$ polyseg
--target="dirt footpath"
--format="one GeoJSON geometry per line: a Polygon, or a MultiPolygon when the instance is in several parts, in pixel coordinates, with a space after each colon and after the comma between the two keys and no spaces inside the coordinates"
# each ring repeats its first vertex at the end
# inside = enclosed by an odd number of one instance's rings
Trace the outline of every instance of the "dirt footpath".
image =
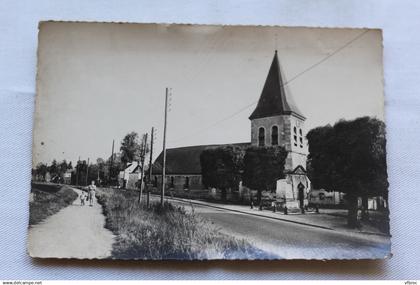
{"type": "MultiPolygon", "coordinates": [[[[52,258],[105,258],[110,257],[114,240],[114,236],[110,230],[104,228],[105,222],[105,218],[102,213],[102,209],[95,199],[94,206],[90,207],[87,202],[85,206],[80,206],[80,200],[78,197],[71,205],[61,210],[57,213],[49,217],[42,222],[29,228],[28,237],[28,251],[31,257],[52,258]]],[[[81,190],[71,188],[80,195],[81,190]]]]}

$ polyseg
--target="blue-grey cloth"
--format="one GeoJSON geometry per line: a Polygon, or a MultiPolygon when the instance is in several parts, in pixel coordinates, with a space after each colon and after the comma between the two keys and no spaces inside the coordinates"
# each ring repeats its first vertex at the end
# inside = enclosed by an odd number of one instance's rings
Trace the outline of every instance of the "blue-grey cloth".
{"type": "Polygon", "coordinates": [[[61,1],[48,0],[32,1],[1,0],[0,5],[0,224],[0,279],[190,279],[194,278],[231,279],[318,279],[377,278],[420,279],[420,164],[420,130],[420,32],[420,1],[369,0],[365,1],[260,0],[250,1],[220,0],[136,0],[118,1],[83,0],[61,1]],[[32,125],[34,106],[38,20],[59,20],[111,21],[132,22],[165,22],[221,24],[363,27],[384,28],[384,39],[386,118],[388,137],[388,159],[390,190],[391,227],[394,258],[380,262],[366,261],[344,262],[286,262],[165,262],[161,263],[131,262],[58,261],[36,262],[26,254],[26,240],[31,170],[32,125]]]}

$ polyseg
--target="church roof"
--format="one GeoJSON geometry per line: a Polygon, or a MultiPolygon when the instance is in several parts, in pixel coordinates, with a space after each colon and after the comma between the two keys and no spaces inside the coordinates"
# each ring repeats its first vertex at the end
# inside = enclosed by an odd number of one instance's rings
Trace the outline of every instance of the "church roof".
{"type": "MultiPolygon", "coordinates": [[[[245,147],[250,145],[250,143],[238,143],[234,144],[225,144],[203,145],[183,147],[168,149],[166,151],[166,175],[176,174],[185,175],[191,174],[189,175],[195,174],[200,175],[201,171],[200,154],[205,150],[229,145],[236,146],[245,147]]],[[[163,157],[163,153],[162,151],[155,161],[153,165],[152,172],[154,174],[162,174],[163,157]]]]}
{"type": "Polygon", "coordinates": [[[305,119],[305,118],[296,106],[291,96],[285,92],[285,88],[282,77],[280,65],[278,60],[277,51],[276,51],[267,77],[260,97],[256,108],[253,112],[249,118],[251,120],[259,118],[288,114],[293,114],[300,118],[305,119]]]}

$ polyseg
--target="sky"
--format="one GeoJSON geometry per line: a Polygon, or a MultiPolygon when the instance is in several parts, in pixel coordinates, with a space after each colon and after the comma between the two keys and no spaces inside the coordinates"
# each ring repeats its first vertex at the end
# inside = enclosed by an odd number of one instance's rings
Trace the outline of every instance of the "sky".
{"type": "Polygon", "coordinates": [[[52,159],[74,161],[78,159],[94,161],[99,157],[108,158],[111,154],[112,141],[115,140],[115,149],[119,150],[120,142],[125,135],[132,131],[142,134],[150,131],[152,126],[156,128],[155,157],[162,151],[165,87],[171,88],[171,95],[167,129],[167,148],[193,145],[249,142],[251,133],[249,117],[255,107],[261,93],[275,50],[277,51],[285,82],[291,81],[284,87],[306,118],[305,127],[306,131],[318,126],[332,124],[341,119],[352,119],[362,116],[370,116],[384,120],[383,68],[382,63],[382,35],[380,30],[315,28],[289,28],[277,27],[173,25],[110,23],[45,22],[40,25],[38,53],[37,92],[35,114],[33,148],[33,164],[50,163],[52,159]]]}

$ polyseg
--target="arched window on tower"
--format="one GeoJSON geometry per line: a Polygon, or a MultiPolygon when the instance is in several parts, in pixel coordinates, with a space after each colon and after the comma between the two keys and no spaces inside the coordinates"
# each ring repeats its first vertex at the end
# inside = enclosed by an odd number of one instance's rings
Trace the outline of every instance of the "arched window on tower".
{"type": "Polygon", "coordinates": [[[294,146],[297,146],[297,128],[295,127],[293,128],[294,132],[294,146]]]}
{"type": "Polygon", "coordinates": [[[278,128],[277,126],[273,126],[271,130],[271,143],[273,146],[278,145],[278,128]]]}
{"type": "Polygon", "coordinates": [[[265,146],[265,129],[262,127],[259,128],[258,137],[258,146],[262,147],[265,146]]]}
{"type": "Polygon", "coordinates": [[[300,134],[299,138],[300,142],[300,147],[303,148],[303,133],[301,127],[299,130],[299,136],[300,134]]]}

